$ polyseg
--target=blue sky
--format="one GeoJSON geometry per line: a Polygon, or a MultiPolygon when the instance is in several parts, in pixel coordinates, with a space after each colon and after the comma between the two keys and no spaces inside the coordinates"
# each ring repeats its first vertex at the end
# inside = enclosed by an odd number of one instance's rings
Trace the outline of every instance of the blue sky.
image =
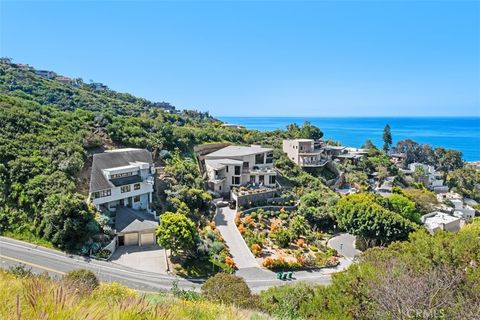
{"type": "Polygon", "coordinates": [[[2,0],[0,4],[0,55],[41,68],[51,69],[65,75],[102,82],[121,92],[127,92],[156,101],[167,101],[181,108],[193,108],[210,112],[214,115],[269,116],[419,116],[480,115],[480,1],[375,1],[371,2],[353,1],[265,2],[249,1],[176,2],[78,1],[29,2],[2,0]]]}

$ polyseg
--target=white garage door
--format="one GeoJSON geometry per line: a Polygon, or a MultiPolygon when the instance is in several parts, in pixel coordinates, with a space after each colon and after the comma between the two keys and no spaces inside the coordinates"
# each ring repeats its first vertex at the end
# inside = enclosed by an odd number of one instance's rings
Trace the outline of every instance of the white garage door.
{"type": "Polygon", "coordinates": [[[155,238],[154,233],[144,233],[146,234],[141,234],[141,245],[150,245],[155,243],[155,238]]]}
{"type": "Polygon", "coordinates": [[[129,233],[124,235],[124,244],[125,246],[134,245],[138,245],[138,233],[129,233]]]}

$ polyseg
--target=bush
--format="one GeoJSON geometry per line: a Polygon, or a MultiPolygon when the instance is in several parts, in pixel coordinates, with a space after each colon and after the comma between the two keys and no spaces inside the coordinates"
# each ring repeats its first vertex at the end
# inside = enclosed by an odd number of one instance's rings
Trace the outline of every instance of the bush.
{"type": "Polygon", "coordinates": [[[289,216],[287,213],[281,213],[279,216],[280,219],[283,220],[287,220],[289,216]]]}
{"type": "Polygon", "coordinates": [[[291,236],[287,229],[280,229],[271,236],[274,237],[274,241],[279,247],[284,248],[288,247],[289,244],[291,240],[291,236]]]}
{"type": "Polygon", "coordinates": [[[257,257],[261,255],[262,251],[262,247],[259,245],[255,243],[251,246],[251,250],[254,256],[257,257]]]}
{"type": "Polygon", "coordinates": [[[110,255],[111,254],[110,250],[106,249],[101,249],[103,250],[99,250],[95,255],[96,258],[99,259],[107,259],[110,255]]]}
{"type": "Polygon", "coordinates": [[[302,267],[302,265],[297,261],[288,261],[282,257],[276,258],[267,257],[263,262],[262,265],[266,268],[272,270],[296,269],[298,269],[302,267]]]}
{"type": "Polygon", "coordinates": [[[231,304],[238,306],[248,306],[252,296],[249,288],[244,279],[237,276],[225,273],[219,273],[214,276],[209,278],[201,287],[202,295],[205,299],[216,302],[231,304]]]}
{"type": "Polygon", "coordinates": [[[87,291],[92,291],[99,286],[99,281],[96,276],[92,271],[84,269],[74,270],[69,272],[64,276],[64,280],[73,285],[78,286],[87,291]]]}
{"type": "Polygon", "coordinates": [[[280,319],[304,319],[301,308],[300,307],[307,302],[310,302],[315,296],[315,287],[305,283],[301,282],[296,284],[290,285],[272,287],[265,291],[261,292],[260,297],[262,308],[263,309],[280,319]]]}

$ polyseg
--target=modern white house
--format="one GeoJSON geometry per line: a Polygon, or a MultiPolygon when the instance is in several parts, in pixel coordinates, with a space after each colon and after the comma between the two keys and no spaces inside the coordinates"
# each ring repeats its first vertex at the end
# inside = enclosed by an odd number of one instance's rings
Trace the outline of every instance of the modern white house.
{"type": "Polygon", "coordinates": [[[155,212],[151,210],[155,169],[152,159],[151,153],[147,150],[128,148],[108,151],[94,155],[90,183],[90,200],[99,210],[106,209],[112,212],[116,212],[115,221],[115,231],[120,245],[133,245],[152,244],[155,240],[155,229],[158,224],[155,212]]]}
{"type": "Polygon", "coordinates": [[[461,219],[448,214],[446,213],[436,211],[425,215],[421,217],[421,220],[427,230],[432,234],[438,231],[443,230],[452,232],[456,232],[460,229],[460,225],[461,219]]]}
{"type": "Polygon", "coordinates": [[[454,199],[450,200],[454,207],[453,214],[453,215],[459,218],[466,220],[472,220],[475,216],[475,209],[468,205],[464,204],[464,201],[460,199],[454,199]]]}
{"type": "Polygon", "coordinates": [[[124,206],[139,210],[140,209],[149,211],[152,200],[155,170],[150,152],[148,150],[136,149],[117,149],[94,155],[93,160],[90,184],[90,198],[92,203],[99,209],[103,207],[111,211],[115,211],[118,206],[124,206]]]}
{"type": "Polygon", "coordinates": [[[448,186],[445,186],[442,174],[435,170],[434,166],[428,165],[421,163],[412,163],[408,165],[408,170],[403,171],[408,174],[412,174],[416,171],[420,169],[424,172],[424,177],[423,181],[426,186],[431,190],[440,193],[448,192],[448,186]]]}
{"type": "Polygon", "coordinates": [[[283,140],[283,144],[282,148],[284,153],[286,153],[288,158],[292,161],[298,165],[302,167],[320,167],[325,165],[329,160],[322,156],[324,149],[315,146],[315,141],[312,139],[289,139],[287,140],[283,140]]]}
{"type": "Polygon", "coordinates": [[[269,148],[264,148],[258,145],[244,146],[239,146],[231,145],[205,155],[205,169],[207,176],[208,187],[210,190],[220,194],[230,193],[232,188],[244,185],[257,186],[275,187],[277,174],[274,169],[273,156],[273,149],[269,148]]]}

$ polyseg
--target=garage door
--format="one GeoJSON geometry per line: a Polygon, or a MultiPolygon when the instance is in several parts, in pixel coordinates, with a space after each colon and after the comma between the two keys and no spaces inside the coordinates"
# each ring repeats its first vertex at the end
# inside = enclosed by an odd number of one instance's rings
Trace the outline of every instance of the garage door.
{"type": "Polygon", "coordinates": [[[141,234],[141,245],[150,245],[155,243],[155,240],[154,233],[144,233],[146,234],[141,234]]]}
{"type": "Polygon", "coordinates": [[[138,233],[129,233],[124,235],[124,244],[125,246],[134,245],[138,245],[138,233]]]}

